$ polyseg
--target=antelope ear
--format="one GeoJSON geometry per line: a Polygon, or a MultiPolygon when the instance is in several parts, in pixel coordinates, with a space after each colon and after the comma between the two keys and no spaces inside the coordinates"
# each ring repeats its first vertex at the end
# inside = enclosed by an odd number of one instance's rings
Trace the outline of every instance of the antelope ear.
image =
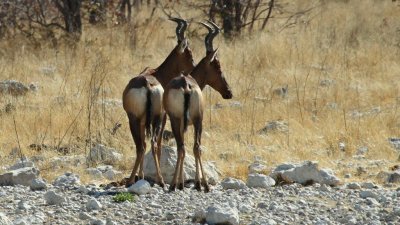
{"type": "Polygon", "coordinates": [[[186,38],[184,38],[179,45],[179,53],[182,54],[188,46],[188,42],[186,38]]]}
{"type": "Polygon", "coordinates": [[[217,48],[217,49],[213,51],[210,55],[211,55],[210,62],[213,62],[215,59],[217,55],[218,49],[220,48],[217,48]]]}

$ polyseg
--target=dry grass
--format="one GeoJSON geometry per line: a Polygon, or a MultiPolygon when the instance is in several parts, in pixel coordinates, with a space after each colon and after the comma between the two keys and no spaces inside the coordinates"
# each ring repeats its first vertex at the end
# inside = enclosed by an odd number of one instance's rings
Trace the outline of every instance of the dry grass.
{"type": "MultiPolygon", "coordinates": [[[[280,30],[286,18],[271,20],[269,32],[248,34],[229,42],[220,37],[214,43],[220,48],[219,56],[223,70],[234,91],[234,100],[224,101],[217,92],[207,88],[204,92],[208,106],[205,113],[203,143],[207,150],[203,154],[206,159],[216,161],[217,165],[226,175],[243,178],[247,175],[247,165],[258,157],[271,166],[287,161],[318,160],[322,166],[331,167],[341,176],[347,173],[356,174],[356,168],[347,168],[337,162],[367,165],[353,158],[358,148],[364,146],[369,148],[366,158],[372,160],[387,160],[375,170],[386,169],[396,162],[398,155],[388,142],[388,137],[400,137],[400,119],[398,111],[400,100],[400,64],[399,7],[390,1],[303,1],[287,4],[288,9],[299,11],[315,4],[320,5],[291,28],[280,30]],[[289,124],[289,132],[260,135],[256,132],[265,126],[266,122],[281,119],[289,124]],[[286,99],[274,94],[274,89],[287,85],[289,91],[286,99]],[[321,86],[320,81],[333,80],[331,86],[321,86]],[[229,107],[233,101],[239,101],[242,107],[229,107]],[[339,142],[347,144],[344,152],[339,149],[339,142]],[[220,102],[224,107],[215,110],[212,106],[220,102]],[[357,112],[364,114],[357,117],[357,112]]],[[[121,94],[128,81],[147,66],[155,67],[160,64],[174,46],[174,24],[167,22],[159,11],[148,27],[136,28],[136,36],[132,38],[132,31],[125,27],[99,28],[86,27],[82,40],[73,50],[67,45],[56,50],[45,47],[33,49],[16,40],[0,44],[0,80],[13,79],[26,83],[35,82],[41,87],[37,93],[31,93],[24,97],[0,96],[0,106],[2,110],[9,102],[17,108],[14,112],[0,114],[0,156],[2,161],[7,163],[13,160],[7,157],[13,148],[18,146],[13,121],[14,117],[23,153],[28,156],[41,154],[49,161],[58,154],[53,151],[36,152],[29,150],[28,146],[33,143],[42,143],[53,146],[74,146],[72,154],[87,153],[89,136],[92,142],[100,142],[117,149],[127,157],[117,166],[127,174],[132,165],[135,152],[124,111],[120,105],[107,104],[108,100],[121,99],[121,94]],[[116,122],[122,123],[122,127],[112,136],[110,132],[116,122]],[[55,68],[54,73],[44,74],[43,67],[55,68]]],[[[200,60],[205,52],[201,36],[191,36],[191,45],[196,61],[200,60]]],[[[66,168],[43,170],[43,175],[49,179],[67,170],[83,174],[82,168],[66,168]]],[[[192,133],[188,132],[185,137],[188,141],[187,148],[191,155],[192,133]]],[[[145,12],[137,18],[145,20],[145,12]]],[[[194,23],[189,29],[195,29],[194,23]]]]}

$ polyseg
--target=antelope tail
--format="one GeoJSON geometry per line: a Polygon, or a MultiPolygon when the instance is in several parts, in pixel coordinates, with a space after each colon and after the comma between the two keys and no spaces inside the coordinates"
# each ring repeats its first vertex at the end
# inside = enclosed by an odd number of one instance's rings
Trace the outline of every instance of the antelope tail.
{"type": "Polygon", "coordinates": [[[184,111],[183,124],[184,132],[186,132],[188,126],[189,114],[190,97],[190,92],[185,90],[184,95],[184,111]]]}
{"type": "Polygon", "coordinates": [[[147,88],[146,101],[146,117],[145,126],[147,138],[151,136],[151,127],[150,127],[152,119],[152,107],[151,96],[151,92],[150,88],[147,88]]]}

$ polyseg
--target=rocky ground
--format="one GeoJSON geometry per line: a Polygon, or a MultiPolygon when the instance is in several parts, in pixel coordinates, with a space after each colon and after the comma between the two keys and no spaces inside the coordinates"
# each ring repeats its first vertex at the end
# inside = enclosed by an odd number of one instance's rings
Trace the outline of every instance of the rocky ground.
{"type": "Polygon", "coordinates": [[[326,185],[315,184],[310,186],[295,184],[262,188],[253,188],[230,185],[229,190],[224,186],[223,182],[213,186],[211,193],[200,193],[190,188],[172,193],[165,191],[158,186],[150,187],[146,194],[136,195],[133,202],[116,203],[113,199],[113,195],[117,192],[127,192],[126,188],[112,188],[107,190],[91,185],[84,186],[77,184],[52,185],[46,184],[47,188],[33,191],[30,187],[20,185],[12,186],[3,186],[0,190],[0,210],[2,219],[0,224],[186,224],[226,222],[233,224],[394,224],[400,224],[400,188],[394,189],[383,188],[370,183],[357,184],[353,183],[332,188],[326,185]]]}

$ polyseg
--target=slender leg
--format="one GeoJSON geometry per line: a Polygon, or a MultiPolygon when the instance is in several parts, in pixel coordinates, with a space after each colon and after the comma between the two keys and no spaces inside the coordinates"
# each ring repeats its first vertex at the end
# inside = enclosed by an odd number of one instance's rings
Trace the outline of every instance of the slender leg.
{"type": "Polygon", "coordinates": [[[200,149],[201,139],[202,125],[201,120],[197,119],[196,119],[193,124],[194,128],[194,145],[193,149],[195,160],[196,171],[195,180],[195,189],[199,191],[201,191],[200,174],[199,162],[200,160],[200,149]]]}
{"type": "Polygon", "coordinates": [[[157,155],[159,160],[159,164],[161,160],[162,146],[162,140],[163,134],[165,127],[167,119],[167,115],[165,112],[162,116],[162,121],[160,133],[158,136],[157,143],[158,148],[157,149],[157,155]]]}
{"type": "MultiPolygon", "coordinates": [[[[183,190],[184,188],[184,175],[183,170],[184,172],[184,167],[185,151],[186,151],[185,148],[184,143],[181,148],[180,155],[181,153],[180,165],[179,170],[180,168],[179,175],[179,179],[178,188],[179,190],[183,190]]],[[[183,138],[183,135],[182,136],[183,138]]]]}
{"type": "Polygon", "coordinates": [[[159,147],[157,144],[157,139],[158,139],[160,135],[161,123],[161,116],[155,116],[152,125],[153,130],[152,133],[151,144],[151,148],[156,168],[157,177],[157,181],[160,186],[163,187],[165,186],[163,178],[161,173],[160,166],[160,161],[159,163],[160,158],[158,158],[158,151],[160,151],[159,147]]]}
{"type": "Polygon", "coordinates": [[[171,191],[175,191],[176,185],[177,185],[178,175],[180,168],[182,158],[183,143],[183,138],[182,138],[180,130],[181,130],[181,120],[180,118],[170,117],[172,131],[174,134],[177,144],[177,161],[175,171],[171,185],[169,189],[171,191]]]}
{"type": "Polygon", "coordinates": [[[142,152],[140,160],[140,166],[139,175],[140,179],[144,179],[144,173],[143,169],[144,165],[144,157],[146,150],[146,145],[145,138],[146,140],[145,131],[145,126],[143,125],[141,125],[141,131],[142,147],[142,152]]]}
{"type": "Polygon", "coordinates": [[[133,114],[129,113],[128,114],[130,129],[131,133],[136,146],[136,159],[130,176],[126,182],[126,186],[128,186],[134,183],[135,181],[136,172],[137,172],[143,153],[144,154],[143,150],[142,141],[140,133],[141,126],[140,125],[140,119],[136,118],[133,114]]]}

